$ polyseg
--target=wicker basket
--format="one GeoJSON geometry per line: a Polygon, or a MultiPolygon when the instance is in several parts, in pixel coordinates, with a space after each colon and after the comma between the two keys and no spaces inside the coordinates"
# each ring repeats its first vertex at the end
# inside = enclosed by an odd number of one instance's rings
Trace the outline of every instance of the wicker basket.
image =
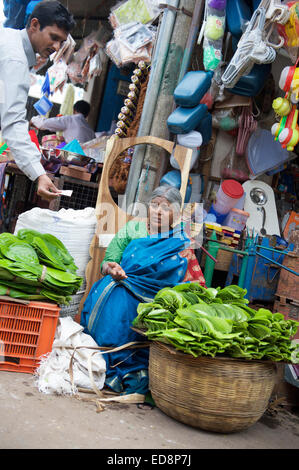
{"type": "Polygon", "coordinates": [[[149,372],[149,386],[154,400],[158,408],[171,417],[186,424],[206,430],[222,433],[238,432],[245,429],[256,423],[266,410],[276,379],[276,365],[269,361],[253,361],[219,357],[215,358],[207,357],[201,357],[195,358],[187,354],[182,353],[169,346],[154,341],[150,347],[149,372]]]}

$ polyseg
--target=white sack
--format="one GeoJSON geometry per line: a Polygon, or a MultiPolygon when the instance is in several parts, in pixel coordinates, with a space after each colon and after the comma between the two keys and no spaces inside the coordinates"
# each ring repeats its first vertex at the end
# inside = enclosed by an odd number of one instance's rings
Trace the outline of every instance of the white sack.
{"type": "Polygon", "coordinates": [[[75,347],[81,346],[94,347],[99,347],[90,335],[83,333],[83,327],[81,326],[70,317],[59,318],[51,353],[43,358],[38,369],[35,373],[37,377],[36,384],[40,392],[48,394],[70,394],[77,393],[77,387],[92,389],[88,368],[88,360],[92,354],[91,367],[93,379],[96,385],[99,390],[104,387],[106,367],[106,363],[100,351],[96,352],[92,349],[79,349],[75,352],[73,360],[73,372],[74,390],[72,390],[71,378],[69,373],[70,361],[75,347]],[[70,346],[73,349],[65,349],[70,346]]]}

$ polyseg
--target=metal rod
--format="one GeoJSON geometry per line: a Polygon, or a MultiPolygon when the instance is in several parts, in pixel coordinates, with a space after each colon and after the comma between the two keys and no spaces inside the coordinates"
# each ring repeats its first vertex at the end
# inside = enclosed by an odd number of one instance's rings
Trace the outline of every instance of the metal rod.
{"type": "Polygon", "coordinates": [[[256,256],[257,255],[275,264],[283,269],[287,270],[288,271],[297,276],[299,276],[299,272],[295,272],[295,271],[279,263],[274,260],[267,257],[261,254],[260,252],[256,252],[256,256]]]}
{"type": "Polygon", "coordinates": [[[213,240],[209,238],[208,237],[207,241],[216,243],[220,245],[219,248],[219,250],[229,251],[234,253],[239,254],[246,256],[248,256],[248,252],[246,251],[239,250],[226,246],[226,243],[218,241],[219,240],[213,240]]]}
{"type": "Polygon", "coordinates": [[[261,245],[256,245],[257,248],[259,248],[275,252],[276,253],[283,254],[287,255],[289,253],[288,251],[284,251],[278,250],[268,247],[261,245]]]}

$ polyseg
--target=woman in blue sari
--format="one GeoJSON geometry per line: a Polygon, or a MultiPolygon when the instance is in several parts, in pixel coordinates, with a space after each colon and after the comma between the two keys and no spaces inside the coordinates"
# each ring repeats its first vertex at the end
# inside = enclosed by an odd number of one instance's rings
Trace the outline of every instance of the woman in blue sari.
{"type": "MultiPolygon", "coordinates": [[[[84,304],[81,316],[81,325],[85,327],[84,331],[92,336],[99,346],[117,347],[132,341],[145,341],[143,337],[131,329],[132,323],[137,314],[137,307],[140,302],[151,302],[158,291],[165,287],[171,287],[183,281],[187,268],[187,260],[178,254],[189,245],[189,239],[185,233],[181,224],[175,225],[175,220],[179,216],[182,201],[180,193],[176,188],[169,186],[161,186],[153,191],[149,204],[147,222],[130,221],[121,229],[108,246],[104,260],[101,267],[103,278],[94,284],[84,304]]],[[[146,393],[148,389],[148,362],[149,352],[148,348],[136,348],[132,350],[124,350],[114,353],[104,354],[107,367],[105,385],[119,393],[146,393]]]]}

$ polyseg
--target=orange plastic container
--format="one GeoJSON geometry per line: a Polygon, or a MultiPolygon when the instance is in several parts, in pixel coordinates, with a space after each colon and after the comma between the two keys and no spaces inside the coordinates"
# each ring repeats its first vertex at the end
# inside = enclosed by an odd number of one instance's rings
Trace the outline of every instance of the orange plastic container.
{"type": "Polygon", "coordinates": [[[59,316],[60,308],[55,304],[40,302],[31,302],[27,305],[0,301],[0,370],[28,373],[33,373],[39,365],[41,356],[51,351],[59,316]]]}

